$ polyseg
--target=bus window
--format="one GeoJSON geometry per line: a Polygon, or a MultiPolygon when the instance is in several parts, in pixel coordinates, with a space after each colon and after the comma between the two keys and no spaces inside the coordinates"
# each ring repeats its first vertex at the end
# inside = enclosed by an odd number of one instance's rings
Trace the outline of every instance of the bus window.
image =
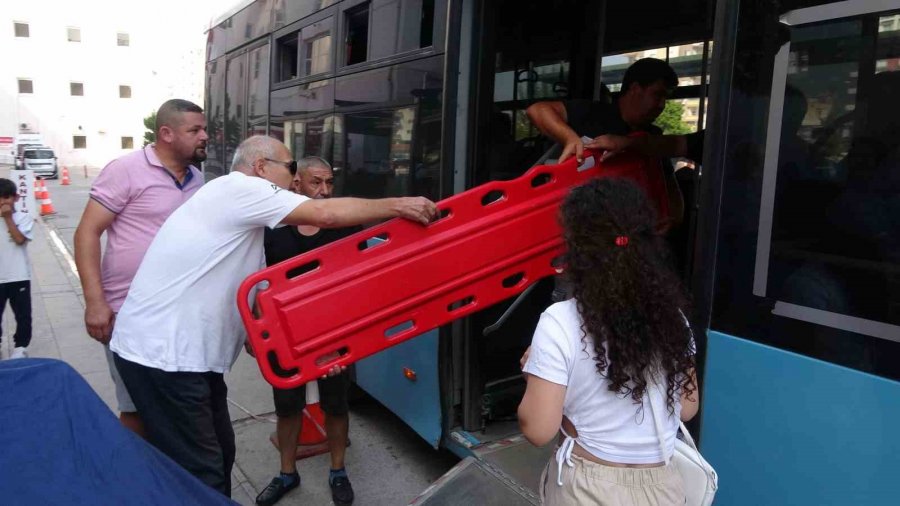
{"type": "Polygon", "coordinates": [[[284,142],[288,147],[295,159],[311,156],[317,156],[330,161],[333,147],[334,125],[334,116],[330,115],[326,117],[307,120],[286,122],[284,126],[284,142]]]}
{"type": "Polygon", "coordinates": [[[413,128],[415,121],[415,108],[406,107],[401,109],[346,114],[343,118],[344,163],[343,194],[369,198],[385,196],[400,196],[409,194],[410,158],[413,128]]]}
{"type": "Polygon", "coordinates": [[[333,63],[332,51],[333,45],[333,16],[303,28],[300,33],[300,56],[299,61],[300,77],[305,77],[322,73],[328,72],[332,69],[333,63]]]}
{"type": "Polygon", "coordinates": [[[541,159],[554,144],[532,125],[525,112],[528,107],[539,100],[560,100],[589,97],[592,91],[594,56],[597,44],[594,20],[599,19],[596,3],[565,1],[555,3],[550,8],[547,3],[504,1],[491,3],[485,14],[479,64],[485,76],[480,78],[477,94],[478,128],[472,185],[477,185],[492,180],[508,180],[519,176],[541,159]],[[568,26],[565,30],[553,29],[559,26],[568,26]]]}
{"type": "Polygon", "coordinates": [[[807,9],[799,21],[789,16],[770,28],[771,54],[739,54],[736,68],[748,71],[751,59],[772,66],[767,90],[750,72],[739,76],[742,91],[754,89],[754,97],[734,105],[732,120],[744,128],[739,136],[730,140],[732,161],[726,173],[719,265],[714,323],[726,330],[826,360],[900,379],[900,367],[896,359],[900,350],[900,262],[900,136],[900,70],[900,44],[896,44],[897,13],[864,13],[836,20],[823,10],[807,9]],[[768,106],[762,106],[760,98],[767,98],[768,106]]]}
{"type": "Polygon", "coordinates": [[[299,79],[306,79],[330,73],[334,70],[335,24],[334,10],[323,11],[308,19],[303,20],[303,26],[298,26],[289,33],[280,36],[275,42],[275,71],[273,75],[274,82],[279,83],[299,79]]]}
{"type": "Polygon", "coordinates": [[[625,71],[636,61],[643,58],[655,58],[667,61],[679,77],[679,84],[674,97],[667,102],[666,108],[654,124],[662,129],[665,134],[683,134],[695,132],[705,127],[705,114],[707,102],[705,98],[701,109],[701,97],[705,97],[700,88],[708,83],[708,70],[705,82],[702,75],[704,46],[708,47],[707,60],[711,57],[711,42],[698,41],[681,45],[655,48],[604,56],[601,63],[601,81],[612,92],[620,92],[625,71]]]}
{"type": "Polygon", "coordinates": [[[390,36],[377,36],[372,38],[371,58],[375,59],[385,57],[412,50],[432,46],[434,19],[434,0],[372,0],[372,31],[376,34],[390,34],[390,36]]]}
{"type": "Polygon", "coordinates": [[[314,13],[337,3],[339,0],[294,1],[277,0],[273,4],[273,30],[281,28],[295,20],[303,19],[314,13]]]}
{"type": "Polygon", "coordinates": [[[224,160],[224,107],[225,67],[225,58],[222,57],[207,64],[207,86],[206,103],[204,109],[206,114],[209,139],[207,143],[207,158],[203,166],[204,176],[207,181],[218,176],[225,174],[227,170],[224,160]]]}
{"type": "Polygon", "coordinates": [[[225,147],[225,161],[231,161],[238,145],[244,137],[245,128],[246,82],[247,53],[227,59],[226,72],[225,117],[224,129],[225,147]]]}
{"type": "Polygon", "coordinates": [[[442,57],[432,57],[389,67],[338,77],[335,88],[336,120],[333,156],[336,169],[336,193],[348,196],[371,197],[398,196],[416,193],[436,200],[440,198],[440,176],[442,57]]]}
{"type": "Polygon", "coordinates": [[[267,44],[249,51],[249,71],[247,119],[248,123],[252,125],[253,133],[259,133],[258,127],[261,122],[265,134],[265,122],[268,116],[269,68],[269,45],[267,44]]]}
{"type": "Polygon", "coordinates": [[[299,33],[293,33],[281,38],[276,41],[277,53],[277,71],[275,77],[275,82],[281,82],[291,80],[297,78],[299,74],[298,65],[299,43],[299,33]]]}
{"type": "Polygon", "coordinates": [[[505,70],[499,69],[494,78],[494,102],[506,102],[518,100],[551,99],[565,99],[568,95],[569,62],[563,61],[545,64],[537,64],[533,61],[529,61],[520,68],[505,70]]]}
{"type": "Polygon", "coordinates": [[[370,14],[369,3],[366,2],[361,5],[355,7],[344,12],[344,26],[346,43],[345,45],[344,64],[349,66],[367,61],[369,57],[369,24],[370,14]]]}

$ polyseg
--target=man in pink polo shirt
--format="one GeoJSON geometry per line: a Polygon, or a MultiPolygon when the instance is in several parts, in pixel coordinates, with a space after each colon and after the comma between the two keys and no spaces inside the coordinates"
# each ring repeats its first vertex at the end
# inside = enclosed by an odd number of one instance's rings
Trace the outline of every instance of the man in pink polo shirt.
{"type": "MultiPolygon", "coordinates": [[[[173,212],[199,189],[203,182],[203,177],[197,166],[206,159],[206,122],[201,108],[190,101],[175,99],[166,102],[159,108],[156,118],[156,142],[110,162],[93,183],[89,200],[75,234],[75,258],[85,297],[85,323],[88,334],[106,346],[112,334],[116,315],[125,300],[128,290],[146,251],[162,225],[173,212]],[[100,237],[107,232],[107,245],[101,262],[100,237]]],[[[115,386],[121,423],[141,436],[145,435],[143,423],[120,377],[107,346],[106,353],[115,386]]]]}

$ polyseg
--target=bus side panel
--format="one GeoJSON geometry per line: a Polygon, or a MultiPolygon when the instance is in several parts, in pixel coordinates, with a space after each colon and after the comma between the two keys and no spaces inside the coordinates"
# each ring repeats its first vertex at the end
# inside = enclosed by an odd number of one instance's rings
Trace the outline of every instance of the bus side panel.
{"type": "Polygon", "coordinates": [[[710,330],[702,404],[703,433],[701,450],[720,476],[716,503],[729,505],[796,504],[836,505],[895,504],[900,493],[900,433],[897,428],[900,417],[900,383],[710,330]]]}
{"type": "Polygon", "coordinates": [[[438,370],[438,330],[433,330],[359,361],[356,365],[356,376],[357,384],[398,416],[431,445],[437,448],[441,437],[441,409],[438,370]],[[408,379],[404,373],[404,367],[415,373],[415,380],[408,379]]]}

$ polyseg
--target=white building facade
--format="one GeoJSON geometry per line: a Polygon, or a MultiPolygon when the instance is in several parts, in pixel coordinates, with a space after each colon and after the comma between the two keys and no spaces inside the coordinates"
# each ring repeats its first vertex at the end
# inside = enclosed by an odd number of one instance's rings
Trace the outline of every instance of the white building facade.
{"type": "Polygon", "coordinates": [[[3,49],[0,67],[0,163],[12,163],[12,146],[1,142],[25,132],[40,133],[44,143],[55,150],[59,164],[70,168],[101,167],[113,159],[143,145],[144,131],[143,120],[169,98],[183,98],[203,105],[203,21],[198,22],[195,31],[175,30],[175,36],[181,35],[181,43],[149,14],[142,15],[139,3],[132,7],[110,2],[61,2],[49,0],[32,0],[28,2],[9,2],[0,12],[0,45],[3,49]]]}

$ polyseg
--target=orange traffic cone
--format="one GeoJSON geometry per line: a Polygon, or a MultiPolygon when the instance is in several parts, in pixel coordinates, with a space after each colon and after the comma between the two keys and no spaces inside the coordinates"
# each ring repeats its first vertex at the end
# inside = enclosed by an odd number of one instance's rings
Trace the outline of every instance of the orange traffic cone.
{"type": "Polygon", "coordinates": [[[40,179],[41,178],[37,177],[34,180],[34,196],[36,200],[40,200],[41,198],[41,194],[40,179]]]}
{"type": "Polygon", "coordinates": [[[328,445],[326,432],[324,428],[324,416],[319,403],[319,396],[318,383],[314,381],[306,384],[306,407],[303,411],[302,424],[295,456],[297,460],[328,452],[328,445]]]}
{"type": "MultiPolygon", "coordinates": [[[[44,185],[43,190],[43,197],[41,200],[40,215],[43,216],[53,214],[57,213],[56,212],[51,201],[49,192],[44,185]]],[[[43,180],[42,185],[43,187],[43,180]]]]}
{"type": "Polygon", "coordinates": [[[48,192],[44,180],[40,177],[37,181],[38,185],[35,198],[38,200],[42,200],[48,197],[48,192]]]}
{"type": "Polygon", "coordinates": [[[62,171],[62,176],[61,185],[70,185],[71,181],[70,180],[69,172],[66,166],[63,166],[62,171]]]}
{"type": "MultiPolygon", "coordinates": [[[[307,404],[302,413],[302,425],[295,452],[295,459],[298,460],[329,452],[327,437],[324,425],[324,415],[319,404],[319,399],[317,382],[313,381],[306,385],[306,396],[307,404]]],[[[277,447],[277,436],[274,432],[269,439],[277,447]]]]}
{"type": "Polygon", "coordinates": [[[317,404],[309,405],[303,410],[303,422],[300,434],[298,440],[298,445],[305,446],[313,445],[321,443],[327,440],[327,436],[324,427],[324,415],[318,403],[317,404]]]}

